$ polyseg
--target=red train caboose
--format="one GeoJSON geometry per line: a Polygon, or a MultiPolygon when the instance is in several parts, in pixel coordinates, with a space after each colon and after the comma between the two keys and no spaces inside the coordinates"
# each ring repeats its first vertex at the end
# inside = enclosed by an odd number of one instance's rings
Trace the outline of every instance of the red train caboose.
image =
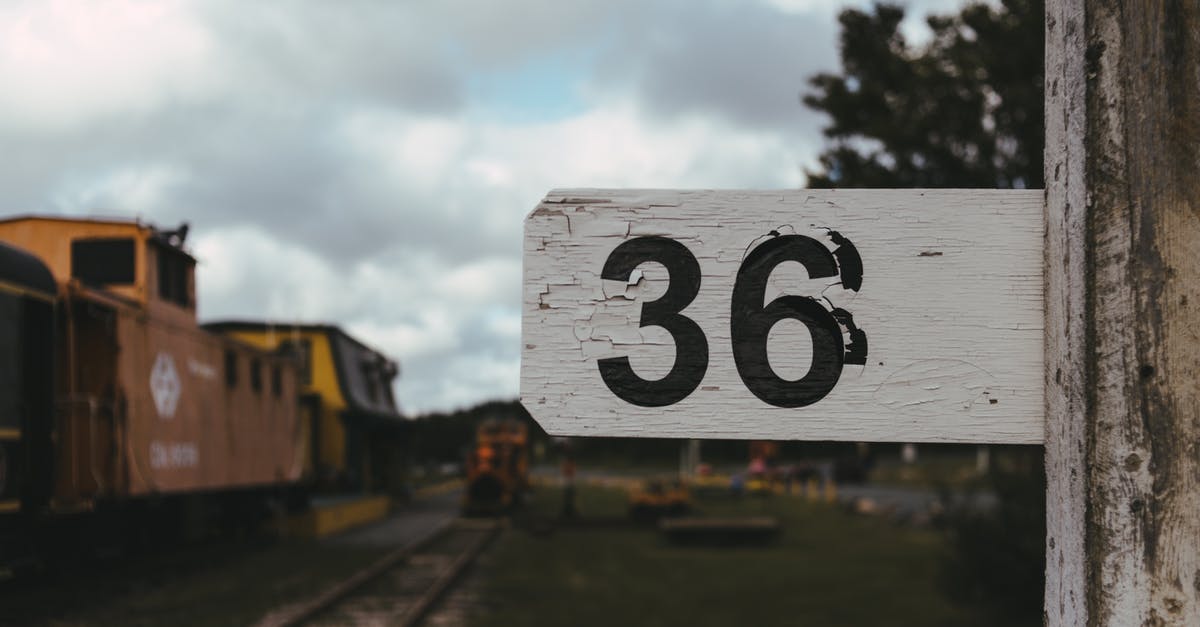
{"type": "Polygon", "coordinates": [[[71,513],[127,510],[147,501],[187,504],[191,511],[197,501],[236,498],[255,503],[264,492],[277,491],[301,479],[303,434],[297,419],[297,373],[295,360],[286,354],[261,350],[196,325],[194,259],[183,246],[187,227],[167,232],[139,222],[48,217],[20,217],[0,220],[0,240],[27,252],[13,251],[12,258],[42,266],[54,282],[40,291],[24,290],[49,305],[18,320],[0,318],[0,325],[33,324],[44,317],[44,333],[24,335],[19,352],[48,367],[23,369],[23,381],[0,381],[0,398],[50,395],[51,400],[22,401],[17,426],[0,429],[0,436],[8,436],[10,479],[20,482],[4,491],[15,498],[0,503],[0,517],[18,517],[20,522],[0,520],[0,528],[38,529],[71,513]]]}

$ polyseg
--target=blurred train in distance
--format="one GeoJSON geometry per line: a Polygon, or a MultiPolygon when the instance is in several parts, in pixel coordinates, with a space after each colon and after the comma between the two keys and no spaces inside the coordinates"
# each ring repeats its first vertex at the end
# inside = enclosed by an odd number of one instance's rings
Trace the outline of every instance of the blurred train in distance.
{"type": "Polygon", "coordinates": [[[387,492],[400,497],[406,488],[408,422],[403,419],[393,395],[392,385],[399,373],[399,364],[334,325],[273,323],[262,321],[222,321],[203,325],[207,328],[261,349],[295,354],[299,365],[299,418],[303,435],[300,454],[305,482],[313,486],[319,494],[387,492]]]}
{"type": "Polygon", "coordinates": [[[94,549],[195,538],[231,528],[257,529],[283,511],[305,511],[312,493],[357,493],[401,486],[404,425],[390,388],[398,365],[330,324],[289,327],[287,334],[266,323],[197,324],[194,259],[185,246],[187,227],[167,231],[135,220],[24,216],[0,219],[0,568],[32,563],[47,554],[72,559],[94,549]]]}
{"type": "Polygon", "coordinates": [[[40,432],[47,429],[43,422],[54,413],[52,348],[55,335],[54,315],[57,287],[53,275],[36,257],[11,246],[0,244],[0,359],[4,360],[0,368],[0,554],[10,553],[14,547],[3,546],[5,542],[15,542],[15,515],[30,506],[44,504],[51,492],[47,468],[50,458],[45,448],[52,445],[51,440],[40,432]]]}
{"type": "Polygon", "coordinates": [[[529,447],[528,426],[517,419],[487,419],[477,426],[475,443],[466,461],[466,485],[463,495],[462,510],[465,515],[493,515],[500,514],[519,504],[529,485],[529,447]]]}
{"type": "Polygon", "coordinates": [[[7,243],[0,257],[0,412],[4,484],[0,489],[0,563],[23,557],[34,546],[75,544],[78,548],[101,545],[121,535],[143,538],[205,527],[211,519],[252,520],[265,514],[269,501],[299,487],[296,365],[291,357],[255,348],[197,325],[194,277],[195,260],[185,248],[186,226],[169,232],[137,221],[25,216],[0,220],[0,241],[7,243]]]}

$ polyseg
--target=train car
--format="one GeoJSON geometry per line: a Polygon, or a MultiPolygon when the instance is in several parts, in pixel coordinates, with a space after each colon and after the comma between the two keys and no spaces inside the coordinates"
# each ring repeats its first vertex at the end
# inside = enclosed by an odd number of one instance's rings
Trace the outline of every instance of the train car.
{"type": "Polygon", "coordinates": [[[48,450],[51,446],[49,427],[53,417],[53,377],[54,308],[57,287],[50,270],[35,257],[19,249],[0,243],[0,555],[14,555],[26,549],[28,536],[23,513],[42,508],[49,498],[50,471],[48,450]]]}
{"type": "Polygon", "coordinates": [[[202,329],[195,320],[194,259],[185,249],[186,227],[168,232],[140,222],[28,216],[0,220],[0,241],[10,244],[0,261],[6,287],[1,333],[19,336],[1,349],[9,367],[8,408],[24,408],[4,416],[5,455],[15,458],[18,500],[6,499],[3,511],[21,517],[26,527],[74,513],[127,511],[142,503],[220,494],[235,500],[298,483],[304,463],[298,449],[303,437],[297,417],[297,365],[293,358],[202,329]]]}
{"type": "Polygon", "coordinates": [[[528,461],[528,426],[516,419],[490,419],[484,421],[477,427],[475,447],[468,456],[466,464],[466,486],[463,496],[463,513],[470,515],[497,514],[519,503],[524,493],[529,488],[528,461]]]}
{"type": "Polygon", "coordinates": [[[323,492],[403,492],[405,485],[406,424],[395,401],[392,385],[399,372],[398,363],[353,337],[337,326],[326,324],[277,324],[260,321],[223,321],[206,324],[205,328],[267,350],[292,352],[298,356],[300,365],[300,421],[305,437],[303,474],[323,492]]]}

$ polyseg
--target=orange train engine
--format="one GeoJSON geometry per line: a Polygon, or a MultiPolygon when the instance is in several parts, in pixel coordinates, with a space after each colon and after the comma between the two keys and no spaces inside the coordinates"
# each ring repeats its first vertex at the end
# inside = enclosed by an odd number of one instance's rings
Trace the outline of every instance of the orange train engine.
{"type": "Polygon", "coordinates": [[[492,419],[482,422],[477,429],[475,446],[466,460],[466,484],[463,496],[462,510],[465,515],[494,515],[503,513],[521,502],[523,496],[529,487],[528,462],[528,426],[518,420],[500,420],[492,419]]]}

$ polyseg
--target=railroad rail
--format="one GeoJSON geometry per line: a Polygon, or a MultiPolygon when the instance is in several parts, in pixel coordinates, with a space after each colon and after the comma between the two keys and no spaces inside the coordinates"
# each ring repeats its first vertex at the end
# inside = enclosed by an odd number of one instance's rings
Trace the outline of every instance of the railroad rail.
{"type": "Polygon", "coordinates": [[[309,601],[273,612],[258,623],[257,627],[293,627],[301,625],[395,625],[410,627],[417,624],[482,552],[503,526],[502,520],[456,519],[443,524],[415,543],[387,554],[375,563],[332,586],[309,601]]]}

